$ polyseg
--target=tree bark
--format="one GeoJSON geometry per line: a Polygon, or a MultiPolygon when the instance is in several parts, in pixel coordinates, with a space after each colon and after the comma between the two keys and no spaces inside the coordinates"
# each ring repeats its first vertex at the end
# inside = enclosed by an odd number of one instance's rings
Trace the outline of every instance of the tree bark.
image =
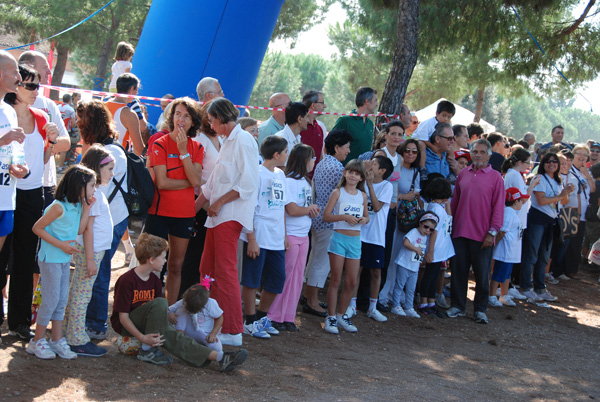
{"type": "Polygon", "coordinates": [[[478,88],[476,103],[476,106],[474,115],[473,122],[478,123],[481,119],[482,114],[485,95],[485,86],[482,86],[478,88]]]}
{"type": "MultiPolygon", "coordinates": [[[[68,59],[69,49],[59,43],[57,45],[57,59],[56,63],[52,77],[51,85],[56,86],[61,86],[65,71],[68,59]]],[[[59,100],[59,92],[55,90],[50,90],[50,98],[54,100],[59,100]]]]}
{"type": "MultiPolygon", "coordinates": [[[[380,103],[379,111],[388,114],[399,114],[411,76],[417,61],[417,47],[418,37],[420,0],[400,0],[398,3],[398,8],[396,34],[396,45],[393,58],[392,65],[380,103]]],[[[381,123],[386,121],[385,117],[381,117],[377,119],[377,123],[381,123]]]]}

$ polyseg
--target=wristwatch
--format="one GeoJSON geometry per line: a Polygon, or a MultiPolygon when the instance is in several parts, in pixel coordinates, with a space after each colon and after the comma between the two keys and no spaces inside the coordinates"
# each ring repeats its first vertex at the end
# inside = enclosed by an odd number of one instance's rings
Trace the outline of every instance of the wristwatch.
{"type": "Polygon", "coordinates": [[[487,232],[494,237],[496,236],[498,232],[496,231],[498,230],[496,230],[492,228],[493,229],[491,229],[487,232]]]}
{"type": "Polygon", "coordinates": [[[183,155],[180,155],[179,158],[180,160],[184,160],[186,158],[191,156],[189,155],[191,154],[187,153],[183,155]]]}

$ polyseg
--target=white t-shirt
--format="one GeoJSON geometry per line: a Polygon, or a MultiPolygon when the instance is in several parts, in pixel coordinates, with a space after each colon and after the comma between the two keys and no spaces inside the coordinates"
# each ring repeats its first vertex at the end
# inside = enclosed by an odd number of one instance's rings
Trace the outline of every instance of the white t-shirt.
{"type": "Polygon", "coordinates": [[[113,63],[111,69],[112,73],[111,80],[109,88],[112,89],[116,89],[116,83],[117,79],[121,74],[125,73],[127,69],[131,70],[132,66],[132,62],[125,60],[118,60],[113,63]]]}
{"type": "MultiPolygon", "coordinates": [[[[504,178],[505,189],[513,187],[518,188],[522,194],[527,194],[528,188],[522,175],[516,169],[510,168],[505,175],[504,178]]],[[[529,210],[531,207],[531,197],[523,205],[520,211],[517,213],[520,219],[523,229],[527,228],[527,217],[529,210]]]]}
{"type": "MultiPolygon", "coordinates": [[[[206,134],[202,133],[198,133],[193,139],[193,140],[202,144],[204,149],[204,155],[202,165],[202,182],[205,183],[208,179],[213,170],[220,152],[218,151],[210,139],[206,134]]],[[[220,137],[217,137],[220,144],[222,145],[223,142],[220,137]]]]}
{"type": "MultiPolygon", "coordinates": [[[[284,172],[276,167],[272,172],[263,165],[259,165],[259,181],[257,202],[254,215],[254,232],[258,245],[261,249],[274,250],[285,250],[285,226],[284,222],[285,212],[285,205],[290,202],[286,185],[286,180],[284,172]]],[[[242,232],[240,237],[243,241],[248,242],[246,233],[242,232]]]]}
{"type": "Polygon", "coordinates": [[[379,183],[373,183],[373,189],[378,200],[384,204],[378,212],[374,212],[371,202],[371,196],[368,186],[365,187],[367,198],[367,207],[369,215],[369,222],[361,228],[361,241],[365,243],[374,244],[380,246],[385,247],[385,234],[389,209],[393,194],[393,187],[391,183],[385,180],[379,183]]]}
{"type": "MultiPolygon", "coordinates": [[[[409,250],[403,246],[403,240],[399,248],[399,252],[395,262],[399,265],[408,270],[414,272],[418,272],[420,264],[423,259],[414,252],[409,250]]],[[[421,248],[425,253],[428,243],[428,236],[421,235],[416,227],[405,235],[403,239],[407,239],[415,246],[421,248]]]]}
{"type": "Polygon", "coordinates": [[[577,192],[578,186],[578,179],[571,170],[569,173],[565,175],[561,173],[561,177],[562,185],[566,187],[569,183],[574,185],[574,191],[571,192],[569,196],[569,203],[563,206],[562,203],[560,208],[565,207],[579,208],[579,200],[577,192]]]}
{"type": "Polygon", "coordinates": [[[574,191],[571,194],[575,193],[576,194],[579,192],[581,204],[581,211],[580,221],[586,221],[585,217],[587,209],[589,204],[590,194],[590,188],[589,184],[583,175],[578,169],[573,166],[570,171],[578,181],[574,183],[575,187],[574,191]]]}
{"type": "MultiPolygon", "coordinates": [[[[311,186],[305,178],[299,179],[295,179],[287,177],[285,180],[286,185],[286,189],[288,193],[289,203],[296,203],[297,206],[302,207],[307,207],[312,204],[314,204],[314,199],[311,186]]],[[[286,230],[288,235],[299,237],[306,237],[310,229],[312,221],[308,215],[300,216],[291,216],[286,213],[286,230]]]]}
{"type": "MultiPolygon", "coordinates": [[[[0,148],[0,211],[6,211],[15,210],[16,206],[16,185],[17,179],[9,173],[9,167],[12,162],[13,153],[18,150],[23,150],[22,144],[15,141],[0,148]]],[[[18,120],[15,110],[0,98],[0,138],[12,129],[18,127],[18,120]]]]}
{"type": "Polygon", "coordinates": [[[435,131],[435,126],[439,123],[435,116],[422,122],[414,132],[411,138],[416,139],[423,141],[429,141],[431,134],[435,131]]]}
{"type": "Polygon", "coordinates": [[[455,251],[451,240],[452,224],[452,216],[448,215],[444,207],[439,204],[430,201],[427,206],[426,211],[435,213],[439,217],[439,221],[436,227],[437,235],[434,247],[433,262],[442,262],[447,260],[455,255],[455,251]]]}
{"type": "MultiPolygon", "coordinates": [[[[180,300],[168,308],[169,313],[175,313],[178,317],[186,314],[191,315],[191,319],[196,321],[199,329],[201,331],[208,335],[214,329],[214,320],[222,316],[224,311],[219,306],[217,301],[210,297],[202,310],[195,314],[190,314],[185,308],[183,304],[183,300],[180,300]]],[[[178,320],[178,324],[184,324],[186,320],[178,320]]],[[[176,330],[182,330],[184,329],[176,325],[176,330]]]]}
{"type": "MultiPolygon", "coordinates": [[[[52,100],[41,95],[38,95],[32,107],[40,109],[48,114],[48,121],[56,124],[58,128],[59,132],[58,138],[64,137],[69,138],[68,133],[62,119],[60,110],[56,104],[52,100]]],[[[57,182],[56,177],[55,157],[51,156],[45,165],[44,168],[43,187],[49,187],[56,186],[57,182]]]]}
{"type": "Polygon", "coordinates": [[[416,171],[416,177],[414,183],[415,187],[414,188],[414,193],[419,194],[421,190],[420,185],[420,175],[417,169],[414,168],[408,169],[403,166],[400,172],[400,177],[398,181],[398,194],[405,194],[409,192],[416,171]]]}
{"type": "Polygon", "coordinates": [[[69,104],[62,104],[59,106],[59,110],[61,113],[61,117],[63,121],[63,124],[65,119],[69,118],[69,124],[71,128],[75,126],[75,118],[76,116],[74,108],[69,104]]]}
{"type": "MultiPolygon", "coordinates": [[[[546,197],[555,197],[559,195],[562,190],[562,186],[557,183],[554,179],[546,174],[544,174],[541,179],[538,185],[534,188],[534,192],[543,192],[546,197]]],[[[530,199],[532,200],[532,207],[542,212],[552,218],[556,218],[558,216],[557,207],[556,203],[547,204],[543,206],[540,206],[537,201],[537,199],[534,194],[530,199]]]]}
{"type": "MultiPolygon", "coordinates": [[[[117,145],[109,144],[104,146],[105,148],[115,160],[115,164],[113,172],[115,176],[111,180],[108,185],[99,187],[99,190],[103,192],[107,199],[109,198],[115,187],[113,180],[120,181],[122,177],[125,177],[121,186],[126,193],[127,191],[127,159],[123,150],[117,145]]],[[[121,222],[129,216],[127,206],[120,191],[117,191],[116,195],[113,200],[109,204],[112,220],[115,225],[121,222]]]]}
{"type": "Polygon", "coordinates": [[[520,263],[521,259],[523,228],[516,210],[510,207],[505,207],[504,216],[504,222],[500,231],[505,232],[504,236],[496,246],[493,255],[493,259],[508,263],[520,263]]]}
{"type": "MultiPolygon", "coordinates": [[[[93,244],[94,252],[100,252],[110,249],[113,236],[113,223],[107,198],[102,191],[96,191],[95,195],[96,201],[90,210],[89,215],[90,217],[94,217],[93,230],[93,244]]],[[[83,235],[78,235],[76,240],[80,245],[84,246],[83,235]]]]}
{"type": "Polygon", "coordinates": [[[23,145],[25,153],[25,158],[30,174],[27,178],[17,180],[17,188],[21,190],[30,190],[39,188],[43,186],[44,164],[44,140],[35,121],[34,122],[34,129],[32,133],[27,134],[23,145]]]}
{"type": "MultiPolygon", "coordinates": [[[[383,149],[388,157],[392,162],[393,167],[393,171],[391,175],[387,179],[393,186],[393,200],[392,202],[396,203],[398,196],[398,185],[400,178],[401,174],[402,166],[399,162],[400,158],[398,152],[393,158],[391,155],[386,146],[383,149]]],[[[412,180],[412,175],[411,178],[412,180]]]]}

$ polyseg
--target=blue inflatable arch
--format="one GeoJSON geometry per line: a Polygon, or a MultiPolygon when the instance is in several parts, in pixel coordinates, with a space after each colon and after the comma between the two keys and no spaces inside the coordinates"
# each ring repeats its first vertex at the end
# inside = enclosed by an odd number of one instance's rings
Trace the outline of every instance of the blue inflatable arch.
{"type": "MultiPolygon", "coordinates": [[[[262,0],[258,1],[238,0],[153,0],[133,60],[133,72],[140,78],[142,86],[140,95],[160,97],[169,92],[177,97],[188,96],[197,99],[195,89],[199,80],[204,77],[213,77],[219,80],[227,98],[235,104],[247,104],[281,9],[285,0],[262,0]]],[[[156,121],[159,113],[159,108],[149,108],[150,121],[156,121]]]]}

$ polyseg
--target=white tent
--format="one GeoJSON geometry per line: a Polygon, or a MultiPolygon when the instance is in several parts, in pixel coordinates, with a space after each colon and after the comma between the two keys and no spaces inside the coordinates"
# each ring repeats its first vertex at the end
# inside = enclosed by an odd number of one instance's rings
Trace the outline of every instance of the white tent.
{"type": "MultiPolygon", "coordinates": [[[[459,124],[467,126],[472,123],[473,123],[474,113],[465,108],[455,104],[456,112],[452,120],[452,124],[459,124]]],[[[420,110],[415,112],[420,122],[435,116],[437,108],[437,104],[441,101],[446,100],[445,98],[440,98],[440,99],[426,107],[420,110]]],[[[486,133],[490,133],[495,131],[495,126],[481,119],[479,123],[483,128],[486,133]]]]}

